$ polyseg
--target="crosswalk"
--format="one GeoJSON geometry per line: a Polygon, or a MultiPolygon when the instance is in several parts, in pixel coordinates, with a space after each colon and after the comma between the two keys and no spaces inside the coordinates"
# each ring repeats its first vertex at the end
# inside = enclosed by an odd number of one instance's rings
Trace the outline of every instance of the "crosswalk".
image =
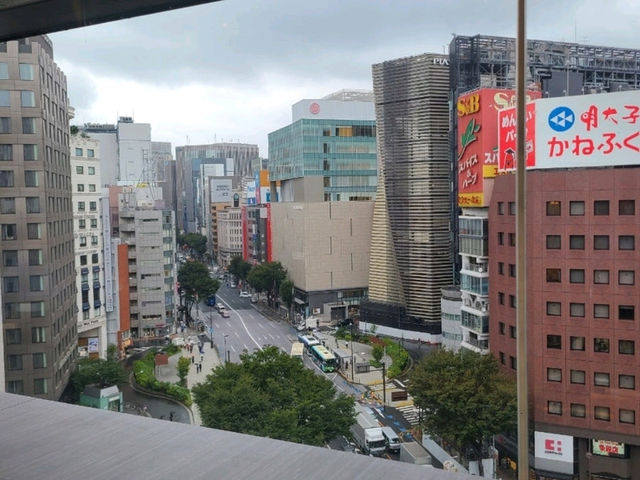
{"type": "Polygon", "coordinates": [[[412,404],[408,406],[400,407],[397,408],[401,413],[407,422],[412,426],[417,426],[419,423],[419,415],[418,408],[412,404]]]}

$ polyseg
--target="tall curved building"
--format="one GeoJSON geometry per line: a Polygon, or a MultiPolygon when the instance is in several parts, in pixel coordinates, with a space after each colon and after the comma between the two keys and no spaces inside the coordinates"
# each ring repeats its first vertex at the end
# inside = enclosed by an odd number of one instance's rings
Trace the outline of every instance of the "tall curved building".
{"type": "Polygon", "coordinates": [[[361,307],[361,320],[387,328],[389,334],[400,333],[391,329],[419,331],[434,334],[440,334],[440,308],[441,288],[452,284],[453,276],[450,225],[451,211],[448,130],[449,132],[448,109],[449,69],[447,56],[431,53],[388,61],[373,66],[373,77],[378,137],[378,188],[374,207],[369,276],[369,299],[361,307]]]}

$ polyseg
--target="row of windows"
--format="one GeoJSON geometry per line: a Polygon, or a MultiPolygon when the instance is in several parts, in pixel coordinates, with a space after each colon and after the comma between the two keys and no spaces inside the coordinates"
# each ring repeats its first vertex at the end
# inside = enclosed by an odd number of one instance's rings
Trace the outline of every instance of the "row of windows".
{"type": "MultiPolygon", "coordinates": [[[[635,270],[618,270],[618,285],[635,285],[635,270]]],[[[593,272],[593,284],[610,284],[610,271],[595,269],[593,272]]],[[[562,283],[562,270],[559,268],[546,268],[546,282],[551,283],[562,283]]],[[[585,269],[569,269],[569,282],[575,284],[585,284],[585,269]]]]}
{"type": "MultiPolygon", "coordinates": [[[[603,337],[593,337],[593,351],[596,353],[610,353],[610,339],[603,337]]],[[[622,339],[618,341],[618,353],[622,355],[635,355],[635,340],[630,340],[622,339]]],[[[569,346],[571,351],[585,351],[585,337],[579,336],[569,336],[569,346]]],[[[548,334],[546,337],[546,344],[548,349],[562,349],[562,335],[548,334]]]]}
{"type": "MultiPolygon", "coordinates": [[[[18,63],[19,77],[20,80],[30,81],[34,81],[34,65],[32,64],[18,63]]],[[[0,79],[10,79],[9,72],[9,64],[6,62],[0,62],[0,79]]]]}
{"type": "MultiPolygon", "coordinates": [[[[17,293],[20,291],[19,278],[18,276],[2,276],[3,293],[17,293]]],[[[40,275],[29,275],[29,291],[34,292],[39,292],[44,290],[44,276],[40,275]]]]}
{"type": "Polygon", "coordinates": [[[6,319],[20,319],[22,311],[29,312],[32,318],[40,318],[45,316],[45,309],[44,302],[40,301],[34,302],[3,302],[4,306],[4,315],[6,319]]]}
{"type": "MultiPolygon", "coordinates": [[[[86,151],[86,156],[90,158],[94,158],[95,154],[94,149],[91,149],[87,148],[86,151]]],[[[75,156],[78,157],[82,157],[83,155],[83,149],[76,146],[75,151],[75,156]]],[[[89,169],[89,174],[95,174],[95,168],[93,167],[88,167],[89,169]],[[91,170],[93,170],[93,173],[91,173],[91,170]]],[[[76,172],[80,174],[84,173],[82,171],[78,171],[78,168],[82,169],[81,165],[80,167],[76,167],[76,172]]]]}
{"type": "MultiPolygon", "coordinates": [[[[609,422],[611,419],[611,415],[610,408],[605,406],[594,406],[593,414],[595,419],[609,422]]],[[[635,411],[627,409],[619,409],[618,419],[620,423],[629,424],[635,424],[635,411]]],[[[570,415],[573,417],[582,418],[586,418],[586,407],[584,404],[572,403],[570,405],[570,415]]],[[[563,405],[561,401],[548,401],[547,408],[548,413],[552,415],[563,415],[563,405]]]]}
{"type": "MultiPolygon", "coordinates": [[[[618,314],[617,318],[620,320],[635,320],[635,305],[618,305],[618,314]]],[[[610,319],[610,306],[607,304],[593,304],[593,318],[610,319]]],[[[569,302],[569,315],[572,317],[585,317],[586,308],[584,303],[577,303],[569,302]]],[[[546,314],[550,316],[562,316],[562,302],[547,301],[546,304],[546,314]]]]}
{"type": "MultiPolygon", "coordinates": [[[[593,250],[610,250],[610,235],[593,235],[593,250]]],[[[618,250],[635,250],[635,235],[618,235],[618,250]]],[[[585,235],[569,235],[569,248],[572,250],[585,250],[585,235]]],[[[562,247],[561,235],[546,235],[546,249],[561,249],[562,247]]]]}
{"type": "MultiPolygon", "coordinates": [[[[24,187],[39,187],[40,185],[41,171],[24,170],[24,187]]],[[[15,175],[14,171],[10,170],[0,170],[0,187],[15,187],[15,175]]]]}
{"type": "MultiPolygon", "coordinates": [[[[19,90],[20,98],[20,107],[36,107],[35,95],[34,91],[28,90],[19,90]]],[[[0,107],[11,107],[11,90],[0,90],[0,107]]]]}
{"type": "MultiPolygon", "coordinates": [[[[15,133],[30,134],[37,134],[37,123],[39,123],[39,118],[35,117],[21,117],[21,131],[15,133]]],[[[12,117],[0,117],[0,134],[9,134],[13,133],[12,122],[12,117]]]]}
{"type": "MultiPolygon", "coordinates": [[[[23,344],[22,328],[11,328],[9,329],[5,329],[4,333],[7,345],[23,344]]],[[[46,327],[31,327],[31,343],[46,343],[46,327]]]]}
{"type": "MultiPolygon", "coordinates": [[[[618,215],[635,215],[635,200],[629,199],[627,200],[618,200],[618,215]]],[[[610,204],[609,200],[597,200],[593,202],[593,215],[609,215],[610,208],[610,204]]],[[[585,216],[585,201],[569,201],[569,216],[585,216]]],[[[546,201],[546,216],[560,216],[562,213],[562,202],[558,201],[546,201]]],[[[516,215],[516,204],[513,200],[508,203],[508,209],[509,215],[516,215]]],[[[504,202],[498,202],[498,214],[503,216],[505,212],[505,208],[504,202]]]]}
{"type": "MultiPolygon", "coordinates": [[[[98,227],[98,222],[97,218],[90,218],[90,228],[94,228],[94,229],[98,227]]],[[[86,219],[79,219],[78,222],[78,228],[81,229],[86,229],[86,219]]]]}
{"type": "MultiPolygon", "coordinates": [[[[17,229],[17,224],[0,224],[0,238],[7,241],[10,240],[18,240],[17,229]]],[[[27,223],[27,239],[42,239],[42,224],[38,223],[27,223]]]]}
{"type": "MultiPolygon", "coordinates": [[[[37,149],[37,145],[33,144],[24,144],[20,145],[16,145],[17,148],[22,147],[23,153],[23,161],[34,161],[38,159],[37,149]]],[[[0,144],[0,161],[12,161],[14,156],[14,144],[0,144]]]]}
{"type": "MultiPolygon", "coordinates": [[[[9,380],[7,382],[6,391],[10,393],[19,394],[24,394],[24,385],[22,380],[9,380]]],[[[34,387],[34,394],[48,394],[47,378],[41,378],[39,379],[34,379],[33,383],[34,387]]]]}
{"type": "MultiPolygon", "coordinates": [[[[87,245],[87,237],[83,236],[79,237],[79,246],[82,247],[86,247],[87,245]]],[[[98,236],[93,235],[95,236],[91,236],[91,245],[94,246],[98,245],[98,236]]]]}
{"type": "MultiPolygon", "coordinates": [[[[0,197],[0,214],[16,214],[16,197],[0,197]]],[[[38,197],[25,197],[25,209],[27,214],[34,214],[41,213],[40,198],[38,197]]]]}
{"type": "MultiPolygon", "coordinates": [[[[611,387],[611,375],[607,372],[593,372],[593,382],[594,386],[607,387],[611,387]]],[[[626,374],[620,374],[618,377],[618,388],[634,390],[635,388],[635,376],[626,374]]],[[[570,375],[569,380],[571,384],[582,385],[586,385],[586,373],[584,370],[570,369],[570,375]]],[[[547,370],[547,381],[551,382],[562,383],[563,379],[563,372],[561,368],[548,367],[547,370]]]]}
{"type": "MultiPolygon", "coordinates": [[[[89,211],[92,212],[96,212],[97,210],[97,202],[95,201],[90,201],[89,204],[89,211]]],[[[77,210],[80,211],[85,211],[86,203],[85,201],[78,201],[77,204],[77,210]]]]}
{"type": "MultiPolygon", "coordinates": [[[[80,265],[82,266],[87,265],[88,261],[88,259],[87,255],[80,255],[80,265]]],[[[91,255],[91,260],[92,264],[97,264],[99,261],[99,254],[95,253],[91,255]]]]}
{"type": "MultiPolygon", "coordinates": [[[[3,266],[8,267],[19,266],[18,255],[18,250],[2,250],[2,258],[3,266]]],[[[43,265],[43,253],[41,249],[28,249],[28,265],[32,266],[43,265]]]]}
{"type": "MultiPolygon", "coordinates": [[[[17,354],[7,354],[7,370],[12,371],[19,370],[23,370],[23,355],[17,354]]],[[[33,369],[39,369],[47,367],[47,361],[46,354],[42,352],[32,353],[32,361],[33,369]]]]}
{"type": "MultiPolygon", "coordinates": [[[[96,184],[88,184],[88,192],[96,192],[96,184]]],[[[77,192],[84,192],[85,190],[85,185],[83,184],[77,184],[77,192]]]]}

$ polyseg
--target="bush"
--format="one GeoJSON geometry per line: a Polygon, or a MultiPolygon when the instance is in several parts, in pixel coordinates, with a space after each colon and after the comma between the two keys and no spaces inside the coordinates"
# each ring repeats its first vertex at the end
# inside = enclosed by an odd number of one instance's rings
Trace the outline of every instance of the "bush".
{"type": "Polygon", "coordinates": [[[183,403],[190,407],[192,403],[191,395],[189,389],[167,382],[161,382],[156,379],[154,373],[154,369],[155,363],[154,359],[156,351],[152,350],[140,360],[134,362],[133,368],[136,382],[142,387],[165,394],[183,403]]]}

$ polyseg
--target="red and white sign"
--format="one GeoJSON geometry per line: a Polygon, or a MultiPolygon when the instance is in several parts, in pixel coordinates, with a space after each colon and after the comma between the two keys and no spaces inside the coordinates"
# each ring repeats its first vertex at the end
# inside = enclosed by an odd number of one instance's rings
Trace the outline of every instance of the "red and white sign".
{"type": "MultiPolygon", "coordinates": [[[[516,140],[517,129],[516,120],[516,107],[511,107],[498,112],[498,172],[514,171],[516,167],[516,153],[517,149],[516,140]]],[[[525,138],[526,164],[527,168],[535,166],[535,103],[527,103],[525,111],[525,138]]]]}
{"type": "Polygon", "coordinates": [[[314,102],[310,104],[309,110],[311,114],[316,115],[320,112],[320,105],[316,102],[314,102]]]}
{"type": "Polygon", "coordinates": [[[534,435],[535,439],[535,457],[543,459],[551,460],[569,463],[573,463],[574,459],[574,452],[573,437],[571,436],[536,431],[534,435]]]}
{"type": "Polygon", "coordinates": [[[617,165],[636,165],[640,163],[640,91],[621,92],[542,99],[536,102],[535,132],[536,168],[554,168],[591,167],[617,165]]]}
{"type": "Polygon", "coordinates": [[[625,444],[617,442],[604,440],[592,439],[592,451],[594,455],[608,456],[625,457],[625,444]]]}

